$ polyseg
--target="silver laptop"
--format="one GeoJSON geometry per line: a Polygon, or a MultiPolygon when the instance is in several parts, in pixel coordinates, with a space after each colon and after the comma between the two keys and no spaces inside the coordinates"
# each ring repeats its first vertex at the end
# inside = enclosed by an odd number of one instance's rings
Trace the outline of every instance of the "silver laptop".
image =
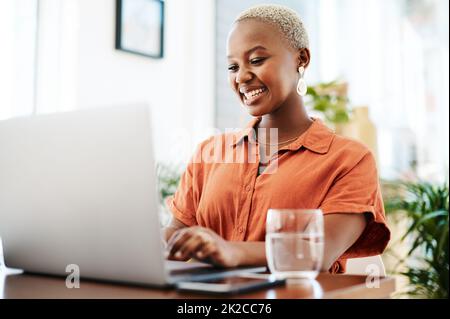
{"type": "Polygon", "coordinates": [[[3,241],[5,263],[8,267],[21,269],[34,273],[67,276],[66,268],[69,264],[78,266],[81,278],[86,278],[144,285],[166,286],[185,280],[203,280],[232,275],[236,273],[265,271],[265,267],[219,269],[203,263],[170,262],[165,260],[161,228],[153,153],[150,111],[146,105],[139,106],[109,107],[27,117],[0,121],[0,236],[3,241]]]}

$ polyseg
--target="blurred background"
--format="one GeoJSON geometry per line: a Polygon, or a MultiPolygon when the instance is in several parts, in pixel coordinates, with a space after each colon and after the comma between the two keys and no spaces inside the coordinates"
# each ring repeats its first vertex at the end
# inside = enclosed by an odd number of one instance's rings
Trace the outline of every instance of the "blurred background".
{"type": "MultiPolygon", "coordinates": [[[[197,143],[218,129],[243,127],[249,119],[227,82],[226,39],[231,25],[238,12],[261,1],[249,0],[168,0],[164,1],[146,0],[0,0],[0,120],[21,116],[102,106],[147,103],[153,112],[156,160],[166,169],[162,176],[164,187],[163,196],[170,195],[176,187],[178,175],[166,167],[182,168],[197,143]],[[150,35],[156,38],[147,44],[150,35]]],[[[409,190],[398,191],[400,181],[429,183],[433,192],[435,185],[446,185],[449,173],[449,0],[273,0],[272,3],[283,4],[295,9],[303,19],[309,33],[312,61],[304,76],[310,88],[306,99],[311,115],[324,119],[337,133],[361,140],[373,150],[376,156],[387,204],[390,196],[395,199],[409,190]]],[[[427,208],[429,212],[448,211],[448,187],[444,187],[443,202],[427,208]]],[[[447,212],[446,281],[448,294],[448,216],[447,212]]],[[[405,211],[405,200],[402,207],[394,203],[392,209],[405,211]]],[[[421,192],[416,197],[428,203],[421,192]]],[[[404,226],[400,226],[398,237],[402,237],[404,226]]]]}
{"type": "MultiPolygon", "coordinates": [[[[164,3],[163,58],[151,58],[115,49],[116,27],[116,0],[0,0],[0,36],[2,40],[0,54],[0,119],[30,114],[60,111],[97,106],[146,102],[152,107],[157,137],[156,153],[159,161],[176,163],[188,157],[196,143],[209,134],[210,128],[237,128],[246,124],[248,117],[227,84],[226,38],[233,20],[241,10],[261,2],[250,0],[171,0],[164,3]],[[182,152],[175,149],[168,153],[165,147],[168,143],[177,145],[182,152]]],[[[449,43],[448,0],[286,0],[271,2],[287,5],[299,12],[305,23],[310,36],[312,61],[305,75],[309,85],[339,80],[348,83],[349,108],[368,107],[369,118],[376,127],[377,150],[381,177],[392,178],[414,174],[426,179],[444,180],[448,177],[449,43]]],[[[127,0],[136,3],[138,12],[145,0],[127,0]]]]}

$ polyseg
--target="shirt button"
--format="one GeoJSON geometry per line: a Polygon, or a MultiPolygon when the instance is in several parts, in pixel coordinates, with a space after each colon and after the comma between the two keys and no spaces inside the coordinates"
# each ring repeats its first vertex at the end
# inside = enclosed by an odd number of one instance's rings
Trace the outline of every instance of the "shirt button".
{"type": "Polygon", "coordinates": [[[252,188],[251,186],[247,186],[246,189],[247,192],[249,192],[253,189],[252,188]]]}
{"type": "Polygon", "coordinates": [[[243,233],[244,230],[243,227],[239,227],[239,233],[243,233]]]}

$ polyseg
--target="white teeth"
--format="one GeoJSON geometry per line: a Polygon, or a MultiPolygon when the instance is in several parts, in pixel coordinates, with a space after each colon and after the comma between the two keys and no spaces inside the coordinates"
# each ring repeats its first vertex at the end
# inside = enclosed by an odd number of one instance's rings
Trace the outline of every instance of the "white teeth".
{"type": "Polygon", "coordinates": [[[265,89],[263,88],[259,88],[261,89],[257,89],[246,93],[244,93],[244,96],[248,99],[253,98],[261,94],[261,93],[265,91],[265,89]]]}

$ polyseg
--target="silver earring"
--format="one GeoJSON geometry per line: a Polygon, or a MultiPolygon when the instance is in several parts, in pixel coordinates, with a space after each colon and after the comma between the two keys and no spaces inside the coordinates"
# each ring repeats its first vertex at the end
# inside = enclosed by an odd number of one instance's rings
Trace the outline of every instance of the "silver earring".
{"type": "Polygon", "coordinates": [[[305,80],[304,77],[305,68],[302,66],[301,65],[298,69],[300,77],[298,81],[297,88],[297,93],[301,96],[305,96],[307,91],[307,85],[305,80]]]}

